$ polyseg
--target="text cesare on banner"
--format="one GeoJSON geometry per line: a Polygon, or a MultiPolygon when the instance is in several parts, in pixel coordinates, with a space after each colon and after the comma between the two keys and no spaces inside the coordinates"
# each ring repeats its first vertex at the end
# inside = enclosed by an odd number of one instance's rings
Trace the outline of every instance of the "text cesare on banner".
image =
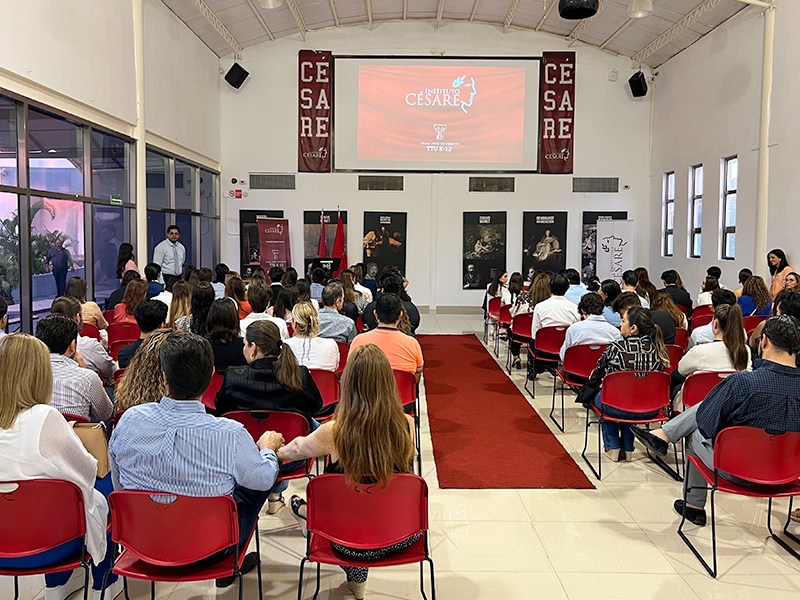
{"type": "Polygon", "coordinates": [[[332,70],[332,57],[329,51],[300,50],[299,55],[299,117],[298,170],[302,172],[331,172],[331,160],[332,70]]]}
{"type": "Polygon", "coordinates": [[[545,52],[542,59],[540,92],[541,96],[540,151],[541,173],[569,174],[573,172],[575,78],[575,52],[545,52]]]}

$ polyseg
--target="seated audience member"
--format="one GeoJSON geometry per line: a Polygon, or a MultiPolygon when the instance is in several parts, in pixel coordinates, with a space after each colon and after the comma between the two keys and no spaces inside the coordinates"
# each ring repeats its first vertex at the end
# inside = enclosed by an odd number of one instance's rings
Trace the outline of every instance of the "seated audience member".
{"type": "Polygon", "coordinates": [[[61,314],[52,314],[39,321],[36,327],[36,337],[49,348],[53,380],[53,388],[51,405],[61,413],[83,417],[93,422],[106,421],[113,415],[113,406],[98,376],[92,371],[86,368],[82,358],[76,349],[78,334],[80,327],[75,321],[61,314]]]}
{"type": "Polygon", "coordinates": [[[239,311],[240,320],[245,318],[253,311],[247,298],[246,289],[243,281],[237,273],[231,272],[227,278],[226,285],[225,296],[231,298],[236,304],[239,311]]]}
{"type": "MultiPolygon", "coordinates": [[[[668,444],[684,438],[688,454],[699,458],[708,468],[713,470],[714,442],[718,433],[727,427],[738,426],[753,427],[776,433],[800,432],[800,373],[796,366],[797,355],[800,350],[800,324],[793,316],[777,316],[766,321],[759,348],[761,360],[756,363],[754,370],[734,373],[719,383],[702,402],[688,409],[656,430],[649,432],[642,428],[632,427],[633,434],[649,449],[661,456],[667,456],[668,444]]],[[[688,490],[686,506],[681,498],[673,504],[677,513],[696,525],[704,526],[706,522],[705,504],[707,484],[693,465],[687,461],[686,473],[688,490]]],[[[750,483],[721,472],[720,477],[738,483],[750,483]]]]}
{"type": "MultiPolygon", "coordinates": [[[[486,298],[487,298],[486,302],[488,307],[488,300],[492,298],[501,298],[501,305],[507,305],[512,303],[512,298],[507,286],[508,280],[508,272],[502,269],[498,269],[497,273],[487,288],[486,298]]],[[[381,282],[383,281],[384,277],[381,277],[381,282]]]]}
{"type": "MultiPolygon", "coordinates": [[[[202,267],[197,271],[199,283],[207,283],[212,284],[214,275],[210,268],[206,267],[202,267]]],[[[261,273],[263,278],[264,270],[258,267],[261,273]]],[[[213,291],[213,285],[212,288],[213,291]]]]}
{"type": "Polygon", "coordinates": [[[340,313],[344,305],[344,294],[341,282],[333,281],[327,284],[323,290],[322,301],[323,305],[318,314],[320,330],[319,337],[332,339],[338,342],[351,343],[356,336],[355,324],[351,319],[340,313]]]}
{"type": "MultiPolygon", "coordinates": [[[[565,294],[569,287],[569,282],[564,275],[556,274],[550,282],[551,297],[537,304],[534,308],[532,322],[532,337],[534,341],[539,330],[546,327],[559,326],[567,326],[580,321],[580,314],[576,305],[565,298],[565,294]]],[[[545,370],[542,362],[537,363],[534,355],[529,352],[530,359],[527,366],[527,377],[532,380],[545,370]]],[[[539,358],[557,360],[560,356],[556,354],[539,353],[539,358]]]]}
{"type": "MultiPolygon", "coordinates": [[[[419,311],[405,292],[403,287],[404,281],[399,272],[390,272],[381,278],[381,292],[374,295],[379,299],[382,294],[392,294],[397,296],[401,300],[405,315],[400,328],[405,333],[415,334],[421,320],[419,311]]],[[[378,326],[377,318],[375,316],[376,300],[373,300],[364,310],[362,317],[365,330],[372,330],[378,326]]]]}
{"type": "Polygon", "coordinates": [[[281,279],[281,283],[283,288],[287,288],[288,287],[293,288],[299,278],[298,274],[295,268],[291,267],[288,267],[283,275],[281,279]]]}
{"type": "Polygon", "coordinates": [[[267,275],[266,271],[261,266],[257,266],[252,272],[251,278],[257,278],[261,279],[266,284],[267,275]]]}
{"type": "Polygon", "coordinates": [[[177,280],[172,283],[171,292],[171,301],[168,308],[168,326],[173,329],[177,328],[177,321],[187,316],[191,313],[191,305],[192,293],[190,284],[182,280],[177,280]]]}
{"type": "Polygon", "coordinates": [[[796,291],[800,291],[800,274],[793,272],[788,273],[784,279],[784,289],[790,289],[796,291]]]}
{"type": "Polygon", "coordinates": [[[722,289],[717,278],[709,276],[707,276],[703,282],[702,287],[702,291],[697,298],[697,306],[712,305],[712,300],[711,296],[713,292],[718,289],[722,289]]]}
{"type": "Polygon", "coordinates": [[[325,276],[325,271],[321,268],[317,267],[311,271],[311,279],[310,292],[311,298],[318,301],[322,301],[322,293],[324,288],[325,276]]]}
{"type": "Polygon", "coordinates": [[[143,340],[138,350],[133,356],[117,385],[114,404],[116,411],[123,411],[138,405],[153,402],[160,402],[165,393],[164,377],[160,361],[160,348],[170,331],[162,329],[154,332],[143,340]]]}
{"type": "MultiPolygon", "coordinates": [[[[666,311],[657,311],[650,309],[651,317],[662,333],[666,345],[674,344],[676,329],[675,324],[671,316],[666,311]]],[[[623,320],[628,309],[636,306],[641,308],[640,296],[632,292],[623,292],[617,299],[614,304],[614,309],[620,316],[623,320]]]]}
{"type": "Polygon", "coordinates": [[[167,309],[163,303],[153,299],[149,299],[139,303],[134,310],[134,317],[140,330],[140,338],[132,343],[121,348],[118,353],[118,362],[120,368],[127,368],[132,359],[141,345],[158,330],[166,327],[167,309]]]}
{"type": "Polygon", "coordinates": [[[207,321],[207,338],[211,344],[214,357],[214,367],[216,371],[223,371],[232,366],[241,366],[247,364],[246,360],[243,354],[244,346],[244,340],[240,334],[240,322],[235,304],[228,299],[222,298],[214,301],[209,311],[207,321]]]}
{"type": "MultiPolygon", "coordinates": [[[[800,293],[791,290],[783,289],[774,299],[772,311],[772,316],[791,316],[797,318],[800,322],[800,293]]],[[[753,352],[757,354],[760,343],[762,334],[766,321],[762,321],[751,334],[748,343],[753,352]]]]}
{"type": "Polygon", "coordinates": [[[378,291],[378,286],[375,275],[377,274],[378,270],[376,263],[370,262],[368,266],[363,263],[359,263],[362,269],[363,277],[362,284],[370,290],[373,296],[373,301],[376,300],[376,296],[378,291]]]}
{"type": "Polygon", "coordinates": [[[368,303],[372,302],[374,298],[371,290],[363,285],[363,272],[361,264],[356,264],[351,269],[353,276],[354,286],[355,290],[361,293],[368,303]]]}
{"type": "Polygon", "coordinates": [[[752,275],[745,283],[743,287],[743,292],[737,302],[741,308],[744,316],[763,316],[771,314],[772,302],[769,290],[761,277],[757,275],[752,275]]]}
{"type": "Polygon", "coordinates": [[[93,325],[99,330],[105,330],[108,326],[108,322],[104,317],[100,308],[94,301],[86,301],[87,284],[86,280],[81,277],[73,276],[67,282],[64,295],[74,298],[81,303],[81,307],[82,323],[93,325]]]}
{"type": "MultiPolygon", "coordinates": [[[[164,286],[165,290],[152,297],[152,299],[160,301],[167,305],[168,309],[171,305],[173,297],[173,292],[174,284],[181,279],[173,277],[168,277],[168,279],[164,286]]],[[[169,312],[168,314],[168,323],[169,321],[169,312]]]]}
{"type": "MultiPolygon", "coordinates": [[[[413,473],[412,461],[414,454],[413,419],[403,412],[389,361],[381,350],[371,343],[353,350],[342,375],[341,396],[333,418],[306,437],[295,438],[278,452],[281,461],[294,461],[326,456],[331,456],[324,473],[343,473],[356,483],[377,483],[387,485],[395,473],[413,473]]],[[[420,538],[417,534],[388,548],[366,550],[350,548],[334,543],[334,549],[345,556],[365,560],[376,560],[413,545],[420,538]]],[[[357,600],[362,600],[365,594],[368,569],[364,567],[341,567],[346,575],[349,588],[357,600]]],[[[294,495],[291,499],[292,514],[300,523],[304,536],[307,511],[306,501],[294,495]]]]}
{"type": "Polygon", "coordinates": [[[147,298],[147,285],[143,280],[140,279],[129,282],[122,302],[114,308],[114,324],[129,323],[135,324],[134,311],[137,304],[147,298]]]}
{"type": "Polygon", "coordinates": [[[711,266],[707,268],[707,277],[712,277],[716,279],[719,283],[720,289],[726,289],[721,283],[721,279],[722,271],[720,267],[716,266],[711,266]]]}
{"type": "Polygon", "coordinates": [[[569,288],[564,295],[565,298],[577,305],[582,297],[584,295],[590,291],[580,284],[580,275],[576,269],[570,268],[562,272],[569,282],[569,288]]]}
{"type": "MultiPolygon", "coordinates": [[[[50,403],[54,381],[47,346],[28,334],[11,334],[0,340],[0,456],[4,457],[0,465],[0,481],[48,479],[69,481],[80,488],[86,524],[85,546],[92,559],[94,598],[99,598],[103,579],[110,565],[112,545],[106,534],[108,511],[106,496],[111,490],[106,478],[97,481],[97,461],[85,448],[70,426],[50,403]]],[[[39,568],[60,563],[81,551],[81,539],[77,538],[38,554],[22,558],[0,558],[0,568],[39,568]]],[[[84,586],[84,571],[80,569],[46,574],[44,600],[64,599],[84,586]]],[[[122,581],[116,574],[109,574],[105,597],[113,600],[122,590],[122,581]]],[[[62,314],[57,319],[67,321],[62,314]]]]}
{"type": "Polygon", "coordinates": [[[319,302],[310,296],[310,285],[307,279],[301,277],[296,284],[297,294],[297,303],[301,303],[306,302],[312,304],[315,310],[319,311],[319,302]]]}
{"type": "Polygon", "coordinates": [[[783,250],[779,249],[773,249],[767,255],[768,266],[771,276],[770,296],[773,297],[784,287],[784,280],[786,276],[795,270],[788,264],[787,258],[783,250]]]}
{"type": "Polygon", "coordinates": [[[284,319],[272,316],[268,313],[268,309],[272,296],[272,290],[264,283],[257,281],[250,284],[248,291],[248,296],[250,305],[252,312],[242,319],[240,325],[241,334],[243,338],[246,336],[246,331],[250,324],[259,321],[265,320],[274,323],[278,328],[282,339],[288,339],[289,335],[287,323],[284,319]]]}
{"type": "Polygon", "coordinates": [[[225,294],[225,278],[230,270],[225,263],[218,263],[215,268],[215,281],[211,284],[215,292],[215,299],[223,298],[225,294]]]}
{"type": "Polygon", "coordinates": [[[248,326],[243,353],[248,365],[227,368],[224,382],[216,397],[215,414],[222,416],[227,412],[263,410],[297,412],[304,415],[313,429],[316,425],[312,417],[322,408],[323,400],[308,368],[299,365],[292,350],[281,339],[277,328],[273,322],[259,321],[248,326]]]}
{"type": "Polygon", "coordinates": [[[364,295],[360,291],[356,290],[354,285],[353,274],[351,270],[345,269],[340,272],[338,279],[342,283],[345,295],[345,304],[351,304],[355,306],[358,314],[362,313],[363,311],[369,303],[364,295]]]}
{"type": "MultiPolygon", "coordinates": [[[[644,267],[639,267],[633,270],[638,278],[637,290],[636,293],[647,298],[649,302],[657,292],[655,285],[650,280],[648,270],[644,267]]],[[[646,309],[648,307],[643,304],[646,309]]]]}
{"type": "MultiPolygon", "coordinates": [[[[82,336],[78,334],[76,350],[82,357],[87,368],[101,375],[104,380],[112,380],[117,368],[117,364],[109,355],[98,340],[89,336],[82,336]]],[[[74,320],[82,328],[82,316],[80,303],[74,298],[67,296],[63,296],[54,300],[51,306],[51,314],[62,314],[68,318],[74,320]]],[[[4,303],[0,301],[0,310],[4,303]]]]}
{"type": "Polygon", "coordinates": [[[204,338],[207,332],[206,328],[208,313],[212,304],[215,299],[214,289],[209,282],[201,281],[193,291],[191,299],[191,310],[190,314],[179,319],[175,323],[177,328],[186,331],[190,331],[204,338]]]}
{"type": "MultiPolygon", "coordinates": [[[[691,319],[692,314],[692,300],[687,291],[678,285],[680,278],[678,272],[672,269],[664,271],[660,276],[665,287],[658,291],[666,292],[670,297],[675,305],[683,306],[687,309],[686,316],[691,319]]],[[[651,309],[652,307],[653,298],[651,295],[651,309]]]]}
{"type": "Polygon", "coordinates": [[[119,303],[121,303],[127,286],[130,281],[141,279],[140,275],[137,271],[129,270],[124,273],[121,282],[121,287],[111,292],[104,306],[105,311],[113,310],[119,303]]]}
{"type": "Polygon", "coordinates": [[[299,294],[296,286],[289,287],[284,286],[279,293],[279,295],[271,307],[266,310],[266,314],[284,320],[287,324],[292,325],[293,321],[292,310],[297,301],[299,294]]]}
{"type": "Polygon", "coordinates": [[[337,343],[331,339],[318,337],[319,329],[319,324],[317,312],[309,301],[295,305],[293,312],[295,327],[295,336],[285,342],[293,352],[299,364],[308,368],[335,371],[338,367],[340,355],[337,343]]]}
{"type": "Polygon", "coordinates": [[[677,306],[670,295],[663,290],[659,290],[651,299],[651,310],[666,312],[670,316],[674,323],[676,328],[688,329],[688,321],[687,317],[677,306]]]}
{"type": "MultiPolygon", "coordinates": [[[[543,273],[540,273],[535,276],[533,281],[529,288],[521,293],[516,300],[510,311],[512,318],[524,314],[529,314],[533,312],[535,306],[541,302],[551,297],[550,284],[550,277],[543,273]]],[[[512,367],[521,368],[521,360],[520,356],[522,340],[514,336],[512,330],[509,337],[509,349],[513,357],[512,363],[512,367]]]]}
{"type": "Polygon", "coordinates": [[[583,320],[574,323],[567,329],[565,339],[560,352],[562,362],[567,349],[572,346],[584,344],[608,344],[622,339],[619,329],[610,323],[603,315],[605,307],[601,296],[592,292],[583,295],[578,305],[578,310],[583,320]]]}
{"type": "Polygon", "coordinates": [[[622,273],[621,292],[633,292],[639,295],[641,306],[645,308],[649,308],[649,300],[647,296],[647,292],[639,286],[639,279],[634,270],[627,270],[622,273]]]}
{"type": "Polygon", "coordinates": [[[403,304],[397,296],[391,293],[382,294],[376,303],[375,314],[379,325],[374,329],[356,336],[351,345],[351,352],[358,347],[373,343],[385,353],[393,369],[410,372],[414,374],[418,383],[421,377],[423,366],[423,357],[421,347],[415,338],[402,332],[398,328],[403,313],[403,304]]]}
{"type": "Polygon", "coordinates": [[[621,324],[621,317],[613,311],[612,305],[621,292],[619,284],[614,279],[606,279],[601,284],[600,294],[604,303],[603,316],[612,326],[619,327],[621,324]]]}
{"type": "MultiPolygon", "coordinates": [[[[694,328],[689,339],[688,346],[690,348],[696,345],[713,342],[717,337],[713,331],[712,322],[708,324],[694,328]]],[[[735,293],[721,288],[715,290],[711,295],[711,303],[714,311],[721,306],[726,305],[736,305],[737,301],[735,293]]]]}
{"type": "Polygon", "coordinates": [[[587,290],[591,292],[597,293],[599,294],[601,290],[601,282],[598,277],[593,275],[594,276],[589,277],[587,281],[587,290]]]}
{"type": "MultiPolygon", "coordinates": [[[[660,328],[654,324],[649,310],[641,307],[631,307],[626,311],[620,330],[623,340],[610,343],[601,357],[587,384],[598,388],[606,375],[621,371],[662,371],[670,367],[670,362],[660,328]]],[[[611,461],[618,462],[623,454],[626,461],[631,462],[634,449],[634,439],[629,424],[609,422],[601,425],[605,452],[611,461]]],[[[625,419],[648,419],[656,415],[658,411],[646,413],[629,412],[602,404],[602,391],[598,391],[593,403],[606,414],[611,417],[625,419]]]]}
{"type": "Polygon", "coordinates": [[[269,271],[270,286],[272,290],[272,302],[276,299],[278,294],[282,288],[281,281],[285,272],[281,267],[272,266],[269,271]]]}
{"type": "Polygon", "coordinates": [[[750,353],[747,347],[741,310],[738,306],[723,304],[716,309],[711,324],[714,337],[713,343],[706,343],[694,346],[680,359],[677,369],[672,373],[672,389],[673,405],[676,410],[682,410],[682,387],[686,379],[693,373],[717,371],[740,371],[752,369],[750,353]]]}
{"type": "MultiPolygon", "coordinates": [[[[276,484],[279,467],[275,451],[283,445],[282,435],[268,431],[255,443],[243,425],[233,420],[219,419],[206,413],[201,399],[210,382],[213,371],[213,355],[208,341],[188,332],[172,332],[162,343],[160,354],[167,392],[160,402],[138,405],[125,411],[114,431],[109,444],[109,453],[115,489],[140,490],[200,497],[231,495],[237,504],[239,524],[239,551],[244,552],[260,511],[270,491],[276,484]],[[164,439],[172,440],[169,453],[161,450],[164,439]]],[[[261,560],[255,552],[244,557],[242,572],[250,572],[261,560]]],[[[222,560],[234,553],[234,548],[227,548],[203,563],[212,563],[215,559],[222,560]]],[[[226,587],[235,581],[235,576],[217,580],[217,587],[226,587]]]]}
{"type": "Polygon", "coordinates": [[[147,297],[150,298],[154,297],[166,290],[164,284],[160,283],[161,273],[161,267],[156,263],[148,263],[145,267],[145,276],[147,283],[147,297]]]}
{"type": "Polygon", "coordinates": [[[740,285],[734,292],[737,299],[742,295],[744,283],[753,275],[752,271],[746,268],[745,269],[741,269],[738,276],[738,280],[740,285]]]}

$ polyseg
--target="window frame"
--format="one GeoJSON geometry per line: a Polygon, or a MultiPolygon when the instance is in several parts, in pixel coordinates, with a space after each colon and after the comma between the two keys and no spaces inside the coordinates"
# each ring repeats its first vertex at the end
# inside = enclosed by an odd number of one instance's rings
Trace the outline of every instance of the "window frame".
{"type": "Polygon", "coordinates": [[[663,222],[662,253],[664,257],[674,257],[674,222],[675,212],[674,208],[675,204],[675,171],[669,171],[664,173],[662,186],[663,222]],[[670,205],[672,209],[673,220],[671,229],[669,226],[669,213],[670,205]],[[669,247],[668,240],[672,235],[672,252],[669,252],[669,247]],[[670,197],[670,177],[672,180],[672,194],[670,197]]]}
{"type": "Polygon", "coordinates": [[[702,235],[702,211],[703,195],[704,189],[702,189],[698,192],[696,184],[698,171],[702,172],[703,182],[703,188],[705,184],[704,171],[703,163],[699,163],[691,166],[689,172],[690,177],[689,186],[689,223],[688,258],[701,258],[702,254],[702,236],[700,243],[700,249],[696,248],[695,243],[695,239],[696,235],[702,235]],[[697,202],[698,200],[700,204],[700,214],[701,221],[699,226],[695,225],[697,202]]]}
{"type": "Polygon", "coordinates": [[[726,226],[726,218],[728,206],[728,200],[731,195],[736,195],[737,199],[737,210],[738,208],[738,155],[731,155],[722,159],[722,171],[721,226],[721,237],[720,260],[735,260],[735,246],[733,255],[727,255],[727,237],[730,233],[735,236],[736,232],[736,213],[734,216],[734,226],[726,226]],[[728,189],[728,175],[730,162],[734,160],[737,162],[737,178],[736,187],[732,189],[728,189]]]}

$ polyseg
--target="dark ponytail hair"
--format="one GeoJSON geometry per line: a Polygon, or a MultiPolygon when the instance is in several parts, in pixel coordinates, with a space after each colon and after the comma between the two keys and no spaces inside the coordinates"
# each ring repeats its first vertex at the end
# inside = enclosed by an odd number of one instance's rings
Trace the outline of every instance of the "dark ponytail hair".
{"type": "Polygon", "coordinates": [[[116,274],[117,279],[122,279],[124,274],[125,268],[129,260],[134,260],[133,255],[133,246],[129,243],[122,243],[119,247],[116,274]]]}
{"type": "Polygon", "coordinates": [[[303,379],[302,372],[293,352],[282,340],[277,325],[267,320],[261,320],[251,323],[247,328],[245,338],[249,344],[255,344],[260,351],[267,357],[277,357],[275,373],[278,381],[288,391],[298,392],[303,390],[303,379]]]}
{"type": "Polygon", "coordinates": [[[638,335],[643,336],[647,336],[651,339],[658,362],[662,364],[665,370],[670,367],[670,362],[661,328],[654,323],[650,310],[637,306],[633,306],[628,311],[626,315],[629,324],[637,327],[638,335]]]}
{"type": "Polygon", "coordinates": [[[489,297],[497,297],[501,295],[499,292],[501,285],[500,280],[503,275],[508,272],[503,269],[498,269],[494,278],[489,288],[488,293],[489,297]]]}
{"type": "Polygon", "coordinates": [[[714,311],[714,318],[718,323],[723,335],[723,341],[726,347],[731,361],[736,371],[744,371],[747,367],[749,353],[746,344],[744,330],[743,317],[741,309],[738,305],[721,305],[714,311]]]}

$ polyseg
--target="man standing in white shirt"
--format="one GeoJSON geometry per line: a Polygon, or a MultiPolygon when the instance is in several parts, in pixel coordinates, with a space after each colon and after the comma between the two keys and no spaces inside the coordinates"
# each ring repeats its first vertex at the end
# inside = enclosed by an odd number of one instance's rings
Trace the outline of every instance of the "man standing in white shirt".
{"type": "Polygon", "coordinates": [[[160,265],[165,284],[172,280],[177,280],[182,276],[184,263],[186,258],[186,248],[178,241],[180,237],[180,231],[177,225],[169,225],[167,232],[167,238],[161,242],[155,247],[153,255],[153,262],[160,265]]]}
{"type": "Polygon", "coordinates": [[[627,270],[622,273],[621,292],[635,292],[639,297],[642,307],[650,309],[649,300],[645,297],[638,294],[637,290],[638,278],[634,270],[627,270]]]}
{"type": "Polygon", "coordinates": [[[582,297],[578,305],[578,310],[582,316],[583,320],[573,324],[567,330],[564,342],[560,351],[560,355],[562,362],[569,347],[584,344],[607,344],[622,339],[621,332],[603,317],[604,303],[599,294],[591,292],[582,297]]]}
{"type": "Polygon", "coordinates": [[[252,311],[240,322],[242,337],[245,337],[247,327],[254,322],[261,320],[268,320],[274,323],[278,328],[282,339],[284,340],[289,338],[288,328],[285,320],[280,318],[269,315],[266,312],[272,298],[272,291],[270,287],[258,280],[253,280],[248,288],[247,295],[252,311]]]}

